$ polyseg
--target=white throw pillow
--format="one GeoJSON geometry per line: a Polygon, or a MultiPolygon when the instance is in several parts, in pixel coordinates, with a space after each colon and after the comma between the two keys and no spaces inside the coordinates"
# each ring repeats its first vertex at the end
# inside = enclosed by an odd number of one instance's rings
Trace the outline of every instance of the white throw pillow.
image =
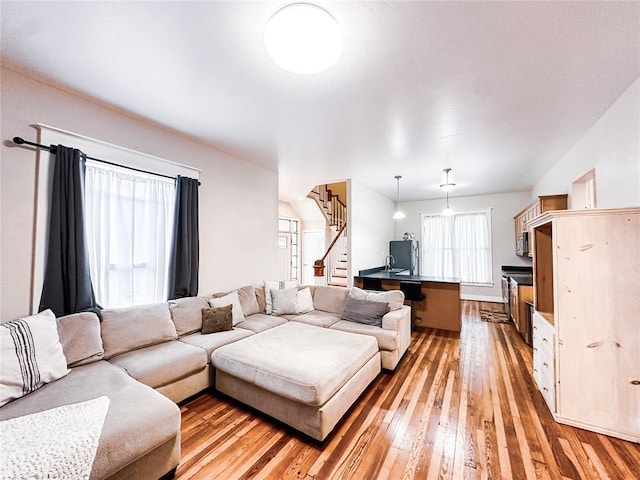
{"type": "Polygon", "coordinates": [[[388,303],[391,311],[396,310],[402,307],[404,303],[404,293],[400,290],[391,290],[383,292],[370,292],[353,286],[349,295],[353,298],[360,300],[375,301],[375,302],[388,303]]]}
{"type": "Polygon", "coordinates": [[[0,325],[0,406],[30,393],[44,385],[63,377],[69,373],[67,362],[59,338],[55,316],[51,310],[46,310],[38,314],[8,322],[0,325]]]}
{"type": "Polygon", "coordinates": [[[220,307],[229,305],[233,305],[232,309],[233,323],[233,327],[245,319],[242,309],[237,291],[234,291],[222,297],[209,299],[209,303],[211,307],[220,307]]]}
{"type": "Polygon", "coordinates": [[[301,314],[310,312],[314,310],[313,299],[310,288],[306,287],[297,292],[297,303],[298,309],[297,313],[301,314]]]}
{"type": "Polygon", "coordinates": [[[272,290],[282,290],[292,288],[297,286],[297,280],[290,280],[288,281],[264,281],[265,298],[266,306],[265,310],[268,315],[272,315],[272,298],[270,292],[272,290]]]}

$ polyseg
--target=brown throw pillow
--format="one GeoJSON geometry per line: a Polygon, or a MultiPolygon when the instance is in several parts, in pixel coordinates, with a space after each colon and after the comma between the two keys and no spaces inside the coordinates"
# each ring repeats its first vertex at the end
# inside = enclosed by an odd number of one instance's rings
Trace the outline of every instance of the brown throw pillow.
{"type": "Polygon", "coordinates": [[[214,307],[206,309],[202,308],[202,334],[216,333],[216,332],[232,330],[233,324],[233,312],[232,314],[233,304],[220,307],[214,307]]]}

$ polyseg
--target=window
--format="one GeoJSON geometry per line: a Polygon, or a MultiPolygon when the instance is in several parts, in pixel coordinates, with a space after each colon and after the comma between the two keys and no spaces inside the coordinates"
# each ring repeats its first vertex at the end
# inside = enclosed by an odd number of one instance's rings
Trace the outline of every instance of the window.
{"type": "Polygon", "coordinates": [[[464,283],[480,285],[489,285],[493,284],[492,271],[491,225],[491,211],[483,211],[459,213],[454,216],[428,215],[422,215],[422,274],[426,276],[447,277],[457,277],[464,283]]]}
{"type": "Polygon", "coordinates": [[[175,184],[172,180],[144,174],[136,174],[102,166],[96,162],[87,161],[85,184],[85,216],[91,275],[97,302],[104,307],[118,307],[165,301],[167,297],[168,269],[174,208],[175,184]]]}

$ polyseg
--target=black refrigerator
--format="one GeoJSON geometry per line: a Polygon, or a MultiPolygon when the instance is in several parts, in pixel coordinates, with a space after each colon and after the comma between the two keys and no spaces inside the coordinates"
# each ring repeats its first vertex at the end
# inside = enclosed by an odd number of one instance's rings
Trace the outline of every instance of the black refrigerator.
{"type": "Polygon", "coordinates": [[[419,241],[414,239],[412,240],[394,241],[390,241],[390,253],[393,257],[393,268],[401,268],[409,271],[411,275],[420,275],[419,262],[419,241]]]}

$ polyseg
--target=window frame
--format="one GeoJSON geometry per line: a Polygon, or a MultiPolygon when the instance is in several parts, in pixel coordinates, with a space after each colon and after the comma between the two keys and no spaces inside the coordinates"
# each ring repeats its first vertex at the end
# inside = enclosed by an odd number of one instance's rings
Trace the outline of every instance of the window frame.
{"type": "MultiPolygon", "coordinates": [[[[478,209],[456,212],[454,216],[469,214],[484,214],[487,216],[488,230],[488,239],[487,239],[489,258],[489,282],[478,282],[460,281],[460,284],[464,286],[481,287],[492,287],[495,285],[493,268],[493,254],[492,231],[492,212],[493,208],[486,208],[482,209],[478,209]]],[[[429,213],[420,213],[420,270],[422,274],[428,276],[425,266],[426,256],[424,252],[425,247],[424,234],[424,221],[425,217],[445,217],[440,213],[433,212],[429,213]]],[[[454,247],[454,255],[458,255],[457,251],[454,247]]],[[[459,272],[457,272],[456,278],[459,278],[459,272]]],[[[455,226],[455,218],[454,220],[454,228],[455,226]]]]}

